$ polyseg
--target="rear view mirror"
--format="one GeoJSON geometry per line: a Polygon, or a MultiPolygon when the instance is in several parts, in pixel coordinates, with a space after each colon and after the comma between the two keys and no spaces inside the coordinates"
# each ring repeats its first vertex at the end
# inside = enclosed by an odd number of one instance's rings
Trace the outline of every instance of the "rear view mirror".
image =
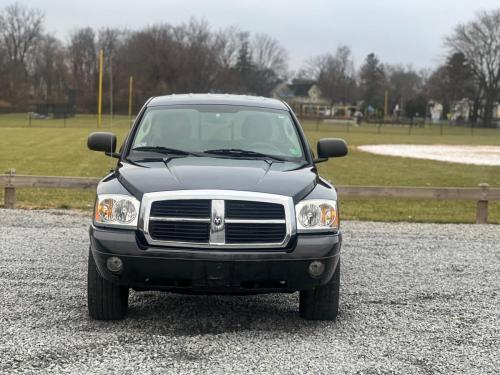
{"type": "Polygon", "coordinates": [[[108,132],[95,132],[90,134],[88,138],[87,145],[90,150],[104,152],[109,156],[116,157],[120,155],[115,153],[116,148],[117,140],[116,136],[112,133],[108,132]]]}
{"type": "Polygon", "coordinates": [[[324,161],[331,157],[342,157],[348,155],[348,147],[346,143],[343,139],[335,138],[329,138],[325,139],[322,139],[318,141],[317,148],[318,160],[315,160],[315,162],[319,162],[324,161]]]}

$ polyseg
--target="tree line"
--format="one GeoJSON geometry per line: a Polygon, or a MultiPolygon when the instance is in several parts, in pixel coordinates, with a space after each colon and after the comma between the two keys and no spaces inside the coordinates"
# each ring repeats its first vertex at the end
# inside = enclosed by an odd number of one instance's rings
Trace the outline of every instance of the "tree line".
{"type": "MultiPolygon", "coordinates": [[[[106,97],[113,95],[116,111],[127,111],[129,79],[133,75],[136,102],[141,103],[151,96],[172,93],[220,92],[251,93],[258,95],[267,95],[278,82],[286,77],[288,56],[286,51],[275,39],[265,34],[252,35],[233,26],[213,32],[206,22],[193,19],[179,26],[160,24],[133,31],[111,28],[93,29],[89,27],[78,28],[72,31],[66,43],[44,31],[44,16],[42,12],[15,3],[5,8],[0,14],[0,100],[6,105],[22,108],[34,103],[43,102],[53,103],[66,101],[69,92],[76,97],[76,105],[80,111],[96,112],[98,75],[98,55],[101,48],[104,52],[104,93],[106,97]]],[[[105,110],[110,101],[104,100],[105,110]]]]}
{"type": "Polygon", "coordinates": [[[278,83],[295,78],[306,78],[316,81],[324,97],[332,104],[353,104],[379,115],[384,113],[386,92],[388,110],[409,117],[428,115],[428,102],[432,100],[443,104],[443,114],[448,113],[455,102],[466,98],[472,103],[470,121],[491,125],[493,109],[500,97],[500,10],[478,13],[472,21],[458,25],[445,41],[446,62],[436,68],[415,70],[412,66],[385,64],[373,52],[367,56],[358,68],[355,64],[351,49],[343,44],[332,52],[309,58],[298,72],[291,72],[288,68],[289,54],[277,40],[267,34],[252,34],[235,26],[213,30],[207,22],[194,19],[181,25],[159,24],[136,30],[127,30],[106,27],[96,30],[89,27],[74,28],[65,42],[46,32],[43,12],[14,2],[0,11],[0,107],[26,109],[37,103],[61,103],[73,97],[78,111],[95,112],[97,106],[98,54],[100,49],[104,49],[104,109],[109,111],[110,99],[116,112],[127,112],[129,76],[134,76],[134,101],[138,106],[151,96],[173,93],[218,92],[241,93],[269,96],[278,83]]]}

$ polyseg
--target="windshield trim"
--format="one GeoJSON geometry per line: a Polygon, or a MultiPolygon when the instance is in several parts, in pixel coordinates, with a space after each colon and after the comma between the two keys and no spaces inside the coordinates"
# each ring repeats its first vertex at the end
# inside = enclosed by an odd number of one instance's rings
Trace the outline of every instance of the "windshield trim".
{"type": "Polygon", "coordinates": [[[194,102],[192,103],[186,103],[164,104],[152,104],[147,107],[147,109],[157,109],[161,108],[164,109],[179,109],[187,107],[199,106],[203,106],[207,107],[214,106],[221,107],[219,106],[230,107],[237,107],[252,108],[261,109],[274,112],[277,111],[284,112],[286,113],[290,111],[284,108],[278,108],[262,106],[257,105],[253,104],[240,104],[216,103],[208,103],[194,102]]]}

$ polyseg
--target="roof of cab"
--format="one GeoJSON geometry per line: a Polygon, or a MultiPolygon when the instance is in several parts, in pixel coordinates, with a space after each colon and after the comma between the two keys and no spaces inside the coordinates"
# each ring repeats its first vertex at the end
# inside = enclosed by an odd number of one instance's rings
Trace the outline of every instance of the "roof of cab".
{"type": "Polygon", "coordinates": [[[157,106],[182,105],[197,104],[228,105],[258,107],[283,110],[288,110],[288,107],[281,101],[276,99],[254,96],[241,95],[223,94],[171,94],[173,95],[160,96],[152,98],[147,105],[148,107],[157,106]]]}

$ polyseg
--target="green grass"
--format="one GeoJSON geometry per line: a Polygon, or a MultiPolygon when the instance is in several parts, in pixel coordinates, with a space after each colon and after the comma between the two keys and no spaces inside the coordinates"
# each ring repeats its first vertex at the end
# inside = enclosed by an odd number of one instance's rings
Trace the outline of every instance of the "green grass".
{"type": "MultiPolygon", "coordinates": [[[[426,200],[398,199],[344,199],[341,203],[341,219],[399,222],[397,221],[412,222],[455,223],[475,223],[476,202],[470,201],[448,201],[426,200]]],[[[493,223],[500,224],[500,202],[490,203],[489,223],[493,223]]]]}
{"type": "MultiPolygon", "coordinates": [[[[66,128],[97,128],[97,115],[93,114],[86,115],[82,114],[64,119],[39,119],[31,118],[31,121],[26,113],[18,113],[14,114],[0,114],[0,128],[4,127],[13,128],[66,128]]],[[[103,123],[103,127],[127,127],[130,123],[130,118],[127,116],[117,115],[111,120],[110,115],[103,115],[102,119],[103,123]]]]}
{"type": "MultiPolygon", "coordinates": [[[[436,144],[469,144],[500,145],[500,129],[474,129],[474,137],[470,133],[470,128],[444,127],[442,137],[438,126],[413,128],[410,136],[408,127],[384,125],[380,134],[377,125],[363,125],[359,127],[322,123],[318,124],[314,121],[304,121],[303,126],[312,146],[322,137],[342,137],[350,144],[350,154],[347,158],[334,159],[318,165],[321,174],[335,184],[342,185],[423,186],[475,186],[483,182],[500,188],[500,167],[475,166],[396,157],[378,156],[357,151],[356,146],[364,144],[391,143],[436,144]]],[[[66,121],[66,129],[62,120],[33,120],[31,128],[27,127],[27,115],[0,115],[0,173],[12,167],[20,174],[32,174],[66,176],[102,176],[113,167],[115,160],[98,153],[89,151],[86,147],[86,139],[89,133],[96,130],[96,117],[92,115],[81,115],[66,121]]],[[[406,200],[394,199],[347,199],[342,202],[343,219],[431,222],[474,222],[476,202],[406,200]]],[[[18,189],[18,206],[23,207],[43,208],[48,207],[91,209],[93,200],[93,192],[61,189],[18,189]]],[[[128,133],[129,119],[125,116],[116,116],[111,125],[109,117],[103,116],[104,129],[116,132],[120,143],[128,133]]],[[[490,222],[500,223],[500,202],[490,203],[490,222]]],[[[0,194],[0,202],[3,202],[3,190],[0,194]]]]}

